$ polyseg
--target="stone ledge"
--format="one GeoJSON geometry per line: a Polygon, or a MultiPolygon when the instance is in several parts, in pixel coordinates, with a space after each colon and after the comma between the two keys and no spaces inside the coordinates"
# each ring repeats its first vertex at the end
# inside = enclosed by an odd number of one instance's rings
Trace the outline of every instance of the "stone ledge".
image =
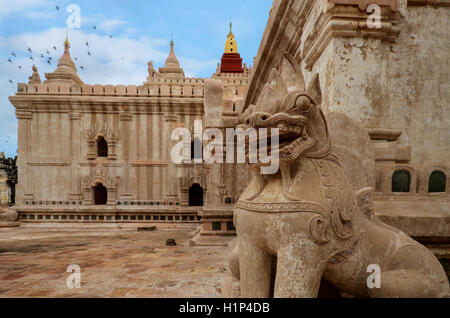
{"type": "Polygon", "coordinates": [[[450,237],[450,206],[448,202],[418,201],[401,201],[388,200],[384,201],[375,201],[375,210],[379,218],[384,222],[399,229],[412,237],[420,237],[430,239],[440,243],[447,242],[450,237]]]}
{"type": "Polygon", "coordinates": [[[0,228],[14,227],[18,227],[22,224],[19,222],[0,222],[0,228]]]}

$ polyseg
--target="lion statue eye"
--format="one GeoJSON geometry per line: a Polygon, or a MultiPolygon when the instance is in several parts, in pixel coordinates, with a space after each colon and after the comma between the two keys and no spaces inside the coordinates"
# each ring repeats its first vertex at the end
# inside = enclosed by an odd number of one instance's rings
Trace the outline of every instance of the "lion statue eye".
{"type": "Polygon", "coordinates": [[[301,96],[297,98],[295,106],[297,107],[295,108],[302,112],[306,112],[310,109],[311,105],[312,104],[310,99],[305,96],[301,96]]]}

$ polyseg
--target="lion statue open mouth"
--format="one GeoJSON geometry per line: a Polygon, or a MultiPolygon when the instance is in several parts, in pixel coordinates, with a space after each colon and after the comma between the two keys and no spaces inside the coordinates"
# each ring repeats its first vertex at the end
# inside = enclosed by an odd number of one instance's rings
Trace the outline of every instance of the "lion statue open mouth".
{"type": "Polygon", "coordinates": [[[241,115],[239,128],[247,129],[278,128],[279,147],[273,148],[270,142],[272,136],[268,134],[258,135],[257,139],[267,138],[267,153],[279,157],[279,171],[274,174],[262,174],[258,168],[262,163],[249,163],[254,176],[236,204],[234,220],[238,235],[236,244],[230,255],[230,266],[236,279],[240,280],[241,296],[246,298],[269,297],[316,297],[323,279],[343,293],[357,297],[441,297],[449,294],[449,285],[447,277],[436,257],[427,249],[402,232],[383,223],[376,217],[373,207],[372,188],[365,188],[355,191],[332,144],[326,117],[321,109],[322,99],[318,75],[312,77],[310,85],[306,88],[301,69],[289,54],[285,54],[277,66],[272,70],[256,104],[251,106],[241,115]],[[369,288],[367,284],[367,269],[375,265],[381,270],[381,287],[369,288]]]}

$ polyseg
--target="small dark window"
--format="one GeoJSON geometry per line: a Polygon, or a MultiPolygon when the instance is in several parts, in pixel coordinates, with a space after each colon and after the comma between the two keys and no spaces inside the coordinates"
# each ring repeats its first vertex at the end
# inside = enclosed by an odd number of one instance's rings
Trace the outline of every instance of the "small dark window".
{"type": "Polygon", "coordinates": [[[106,141],[103,137],[99,137],[98,141],[97,142],[98,153],[98,157],[108,157],[108,145],[106,141]]]}
{"type": "Polygon", "coordinates": [[[233,223],[234,222],[229,222],[231,221],[227,222],[227,231],[236,231],[236,229],[233,223]]]}
{"type": "Polygon", "coordinates": [[[446,191],[446,176],[443,172],[439,171],[434,171],[431,175],[429,181],[429,193],[445,193],[446,191]]]}
{"type": "Polygon", "coordinates": [[[225,200],[225,204],[232,204],[232,198],[231,197],[227,197],[225,200]]]}
{"type": "Polygon", "coordinates": [[[219,222],[214,222],[213,221],[212,226],[213,231],[221,231],[222,229],[222,224],[219,222]]]}
{"type": "Polygon", "coordinates": [[[406,170],[398,170],[393,174],[392,181],[392,192],[397,193],[405,193],[410,192],[411,181],[411,177],[410,173],[406,170]]]}

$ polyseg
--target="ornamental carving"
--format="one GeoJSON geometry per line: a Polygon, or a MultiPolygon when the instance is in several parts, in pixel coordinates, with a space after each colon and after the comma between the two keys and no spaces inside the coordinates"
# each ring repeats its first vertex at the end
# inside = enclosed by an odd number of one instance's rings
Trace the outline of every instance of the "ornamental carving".
{"type": "Polygon", "coordinates": [[[82,180],[82,186],[85,187],[93,187],[97,184],[99,183],[103,184],[106,188],[111,188],[115,187],[115,182],[113,177],[109,176],[109,174],[106,168],[102,165],[99,165],[94,168],[90,174],[83,177],[82,180]]]}
{"type": "Polygon", "coordinates": [[[101,121],[97,121],[92,127],[86,129],[85,132],[85,136],[88,141],[96,141],[99,137],[103,137],[108,143],[113,142],[117,142],[119,138],[119,132],[109,127],[106,123],[101,121]]]}

